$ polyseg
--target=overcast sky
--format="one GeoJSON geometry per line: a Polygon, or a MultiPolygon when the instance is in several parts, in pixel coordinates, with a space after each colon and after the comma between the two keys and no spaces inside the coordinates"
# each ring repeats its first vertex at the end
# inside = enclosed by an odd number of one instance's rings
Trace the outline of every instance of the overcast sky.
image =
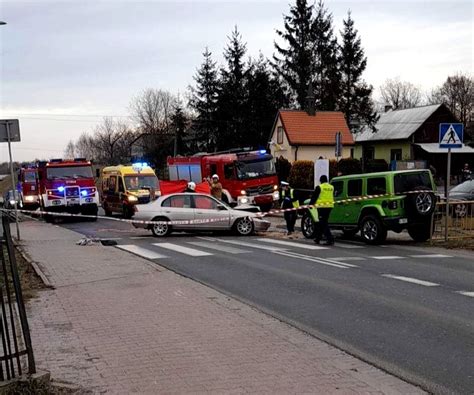
{"type": "MultiPolygon", "coordinates": [[[[288,13],[290,0],[226,1],[180,1],[58,0],[14,1],[0,0],[0,21],[8,22],[0,30],[1,73],[0,78],[0,119],[19,117],[22,141],[13,145],[14,160],[27,160],[62,156],[67,142],[92,129],[105,115],[127,116],[130,99],[146,88],[158,88],[184,94],[202,60],[202,51],[207,45],[217,61],[222,62],[222,51],[233,28],[236,24],[247,45],[248,55],[255,57],[260,51],[269,58],[274,50],[275,29],[282,28],[282,15],[288,13]]],[[[447,76],[459,71],[473,73],[474,2],[470,0],[422,1],[411,0],[385,1],[349,1],[327,0],[326,5],[333,14],[335,27],[338,32],[350,8],[369,62],[364,78],[376,88],[387,78],[399,77],[417,85],[424,91],[442,84],[447,76]]],[[[8,160],[6,144],[0,146],[0,162],[8,160]]]]}

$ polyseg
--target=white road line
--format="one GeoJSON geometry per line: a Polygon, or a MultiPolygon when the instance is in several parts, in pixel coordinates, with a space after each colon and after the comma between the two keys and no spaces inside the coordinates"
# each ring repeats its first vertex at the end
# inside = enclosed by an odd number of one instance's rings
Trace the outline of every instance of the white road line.
{"type": "Polygon", "coordinates": [[[349,249],[362,249],[366,247],[358,245],[352,244],[342,243],[338,241],[336,241],[336,247],[339,247],[349,249]]]}
{"type": "Polygon", "coordinates": [[[355,265],[349,264],[341,262],[333,261],[329,259],[315,257],[296,253],[288,251],[274,251],[274,253],[297,259],[307,260],[312,262],[319,263],[325,265],[334,267],[348,269],[346,268],[358,267],[355,265]]]}
{"type": "Polygon", "coordinates": [[[452,256],[440,254],[424,254],[426,255],[420,254],[422,255],[410,255],[410,257],[415,258],[452,258],[452,256]]]}
{"type": "Polygon", "coordinates": [[[199,238],[204,240],[216,242],[216,241],[220,242],[225,243],[241,246],[253,248],[266,250],[269,251],[281,251],[285,249],[277,247],[272,246],[260,245],[250,243],[241,241],[227,240],[208,237],[199,237],[199,238]]]}
{"type": "Polygon", "coordinates": [[[153,259],[166,258],[166,256],[158,253],[154,251],[147,249],[134,245],[117,245],[116,247],[147,259],[153,259]]]}
{"type": "Polygon", "coordinates": [[[190,248],[180,245],[169,243],[152,243],[152,245],[162,248],[163,248],[178,252],[191,256],[197,257],[202,256],[210,256],[214,254],[207,252],[191,248],[190,248]]]}
{"type": "Polygon", "coordinates": [[[245,250],[244,250],[229,246],[226,246],[219,244],[203,241],[201,242],[188,242],[188,244],[191,244],[200,247],[202,247],[232,254],[235,254],[248,253],[251,251],[245,250]]]}
{"type": "Polygon", "coordinates": [[[460,294],[465,296],[472,297],[474,298],[474,292],[470,291],[456,291],[456,293],[460,294]]]}
{"type": "Polygon", "coordinates": [[[334,261],[359,261],[366,260],[366,258],[360,257],[334,257],[336,258],[331,257],[330,259],[334,261]]]}
{"type": "Polygon", "coordinates": [[[416,284],[425,286],[430,287],[439,286],[439,284],[418,279],[409,277],[399,276],[394,275],[390,274],[382,274],[383,277],[390,278],[398,280],[416,284]]]}
{"type": "Polygon", "coordinates": [[[294,247],[299,248],[311,250],[318,250],[329,249],[326,247],[318,246],[313,244],[313,245],[306,244],[281,240],[272,239],[266,238],[259,238],[261,239],[256,239],[259,241],[276,244],[290,247],[294,247]]]}
{"type": "Polygon", "coordinates": [[[135,240],[144,239],[153,239],[153,236],[149,235],[151,236],[138,236],[130,237],[129,239],[135,240]]]}
{"type": "Polygon", "coordinates": [[[371,258],[379,260],[384,260],[399,259],[403,259],[403,257],[399,256],[375,256],[371,257],[371,258]]]}

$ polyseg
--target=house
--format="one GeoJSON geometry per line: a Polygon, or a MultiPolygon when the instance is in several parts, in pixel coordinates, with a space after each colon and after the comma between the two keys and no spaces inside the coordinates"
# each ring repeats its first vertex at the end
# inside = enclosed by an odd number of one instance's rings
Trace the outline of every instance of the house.
{"type": "MultiPolygon", "coordinates": [[[[409,161],[423,160],[445,175],[446,168],[446,149],[439,149],[439,123],[455,123],[459,122],[444,103],[401,110],[388,110],[380,115],[379,119],[375,126],[375,132],[367,126],[360,134],[355,135],[355,141],[354,158],[363,160],[363,162],[374,159],[383,159],[387,162],[405,160],[409,161]]],[[[472,165],[474,149],[466,146],[459,149],[453,149],[453,169],[460,167],[462,163],[467,162],[472,165]]]]}
{"type": "Polygon", "coordinates": [[[280,109],[276,117],[271,133],[269,143],[271,153],[275,157],[283,157],[292,162],[296,160],[310,160],[314,161],[320,157],[331,159],[335,159],[335,142],[337,133],[341,131],[342,141],[342,157],[350,157],[354,142],[353,138],[342,112],[330,111],[318,111],[310,108],[306,111],[280,109]]]}

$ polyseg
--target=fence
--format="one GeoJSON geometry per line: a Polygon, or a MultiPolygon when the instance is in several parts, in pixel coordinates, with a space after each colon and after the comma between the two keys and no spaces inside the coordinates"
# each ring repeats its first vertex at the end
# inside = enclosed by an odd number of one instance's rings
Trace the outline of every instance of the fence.
{"type": "Polygon", "coordinates": [[[10,380],[25,373],[32,374],[36,371],[28,323],[23,298],[13,243],[10,231],[10,218],[2,212],[1,217],[3,234],[0,240],[1,254],[0,287],[0,302],[1,306],[0,317],[0,353],[0,381],[10,380]]]}
{"type": "Polygon", "coordinates": [[[431,240],[445,240],[447,235],[448,239],[456,240],[465,239],[470,239],[474,238],[474,201],[460,201],[452,200],[449,205],[449,212],[446,217],[446,202],[438,202],[433,218],[434,222],[434,232],[431,240]]]}

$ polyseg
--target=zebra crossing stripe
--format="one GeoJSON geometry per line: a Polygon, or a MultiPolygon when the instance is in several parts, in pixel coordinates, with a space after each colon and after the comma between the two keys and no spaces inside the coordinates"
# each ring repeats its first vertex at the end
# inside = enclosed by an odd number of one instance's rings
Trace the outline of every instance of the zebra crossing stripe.
{"type": "Polygon", "coordinates": [[[232,254],[234,254],[249,253],[250,251],[224,245],[212,243],[213,242],[200,241],[202,242],[189,242],[186,244],[190,244],[198,247],[202,247],[227,253],[232,254]]]}
{"type": "Polygon", "coordinates": [[[276,244],[284,246],[292,247],[311,250],[318,250],[329,249],[326,247],[306,244],[302,243],[292,242],[281,240],[272,239],[266,238],[261,238],[257,240],[259,241],[276,244]]]}
{"type": "Polygon", "coordinates": [[[116,247],[120,249],[131,253],[138,256],[148,259],[157,259],[166,258],[166,256],[151,250],[141,247],[134,245],[117,245],[116,247]]]}
{"type": "Polygon", "coordinates": [[[192,248],[186,247],[181,245],[170,243],[153,243],[153,245],[158,247],[163,248],[181,253],[191,256],[195,257],[204,256],[209,256],[214,255],[211,253],[192,248]]]}

